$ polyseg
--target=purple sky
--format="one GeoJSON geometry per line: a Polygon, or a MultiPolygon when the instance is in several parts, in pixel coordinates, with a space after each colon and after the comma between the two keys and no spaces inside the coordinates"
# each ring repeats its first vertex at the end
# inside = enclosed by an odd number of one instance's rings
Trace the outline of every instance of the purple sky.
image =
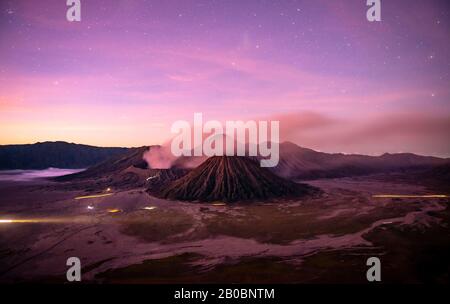
{"type": "Polygon", "coordinates": [[[4,1],[0,3],[0,144],[27,143],[49,140],[61,140],[104,146],[135,146],[162,143],[170,137],[170,124],[179,119],[192,120],[194,112],[203,112],[205,119],[280,119],[282,139],[322,151],[375,154],[405,151],[450,157],[450,4],[445,0],[416,1],[398,0],[382,1],[382,22],[369,23],[366,19],[366,0],[250,1],[82,0],[82,21],[70,23],[66,20],[66,0],[4,1]]]}

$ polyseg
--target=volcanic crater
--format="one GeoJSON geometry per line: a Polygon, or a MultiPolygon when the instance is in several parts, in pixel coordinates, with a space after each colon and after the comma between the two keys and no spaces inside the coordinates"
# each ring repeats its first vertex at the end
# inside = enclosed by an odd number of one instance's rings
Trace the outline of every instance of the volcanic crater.
{"type": "Polygon", "coordinates": [[[152,195],[171,200],[211,202],[216,201],[231,203],[247,201],[263,201],[268,199],[281,198],[297,198],[317,194],[319,190],[311,186],[300,184],[287,180],[276,175],[266,168],[261,168],[259,164],[256,160],[247,157],[229,156],[214,156],[209,158],[199,166],[180,178],[169,182],[164,186],[154,187],[150,186],[148,192],[152,195]]]}

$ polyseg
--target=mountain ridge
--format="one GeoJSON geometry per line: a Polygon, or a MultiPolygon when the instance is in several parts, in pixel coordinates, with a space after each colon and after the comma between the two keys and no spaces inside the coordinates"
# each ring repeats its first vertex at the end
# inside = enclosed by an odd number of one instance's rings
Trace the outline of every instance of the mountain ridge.
{"type": "Polygon", "coordinates": [[[330,153],[320,152],[307,148],[302,147],[290,142],[283,142],[280,146],[280,160],[279,165],[270,169],[275,173],[283,177],[291,179],[300,179],[333,178],[351,176],[364,175],[405,170],[418,170],[444,164],[450,161],[449,159],[418,155],[413,153],[398,153],[394,154],[388,153],[378,156],[373,156],[357,154],[330,153]]]}
{"type": "MultiPolygon", "coordinates": [[[[291,142],[282,142],[280,146],[280,160],[277,166],[269,169],[282,178],[303,180],[323,178],[334,178],[403,171],[421,170],[449,163],[449,159],[418,155],[411,153],[388,153],[378,156],[372,156],[357,154],[329,153],[321,152],[299,146],[291,142]]],[[[49,167],[66,168],[89,168],[88,170],[75,174],[69,178],[80,178],[98,177],[106,174],[110,175],[123,170],[129,167],[148,168],[147,163],[143,159],[143,153],[155,146],[147,146],[135,148],[106,148],[62,142],[46,142],[26,145],[12,145],[0,146],[0,169],[44,169],[49,167]]],[[[180,157],[173,162],[172,168],[185,169],[192,169],[199,166],[205,161],[207,157],[180,157]]],[[[67,177],[61,180],[70,180],[67,177]]]]}
{"type": "Polygon", "coordinates": [[[31,144],[0,145],[0,170],[29,169],[45,169],[51,167],[57,168],[78,169],[86,168],[105,160],[112,156],[127,152],[129,148],[119,147],[99,147],[81,144],[70,143],[62,141],[48,141],[44,142],[39,142],[31,144]]]}

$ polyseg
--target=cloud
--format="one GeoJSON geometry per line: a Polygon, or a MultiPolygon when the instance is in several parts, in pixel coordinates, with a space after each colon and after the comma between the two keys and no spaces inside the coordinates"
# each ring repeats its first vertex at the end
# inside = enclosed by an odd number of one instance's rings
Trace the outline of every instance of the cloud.
{"type": "Polygon", "coordinates": [[[313,148],[319,150],[330,152],[358,153],[367,154],[381,154],[387,152],[411,152],[421,154],[450,157],[450,143],[447,132],[450,128],[450,115],[427,112],[412,112],[393,112],[385,114],[377,114],[361,117],[356,116],[340,118],[313,112],[303,112],[292,114],[273,116],[269,119],[280,120],[280,135],[282,140],[292,141],[302,146],[313,148]]]}

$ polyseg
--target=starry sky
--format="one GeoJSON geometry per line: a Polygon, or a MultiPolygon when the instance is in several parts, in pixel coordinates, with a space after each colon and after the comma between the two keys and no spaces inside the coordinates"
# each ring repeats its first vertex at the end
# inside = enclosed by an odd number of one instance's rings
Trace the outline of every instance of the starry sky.
{"type": "Polygon", "coordinates": [[[410,152],[450,157],[450,4],[445,0],[416,1],[402,0],[382,1],[382,22],[368,22],[366,18],[366,0],[262,0],[230,1],[206,0],[81,0],[81,22],[67,22],[66,17],[66,0],[12,1],[0,0],[0,144],[34,143],[39,141],[58,140],[104,146],[136,146],[165,143],[170,137],[170,126],[176,119],[193,120],[193,112],[202,112],[205,120],[268,119],[280,120],[282,140],[289,140],[306,147],[329,152],[361,153],[374,155],[386,152],[410,152]]]}

